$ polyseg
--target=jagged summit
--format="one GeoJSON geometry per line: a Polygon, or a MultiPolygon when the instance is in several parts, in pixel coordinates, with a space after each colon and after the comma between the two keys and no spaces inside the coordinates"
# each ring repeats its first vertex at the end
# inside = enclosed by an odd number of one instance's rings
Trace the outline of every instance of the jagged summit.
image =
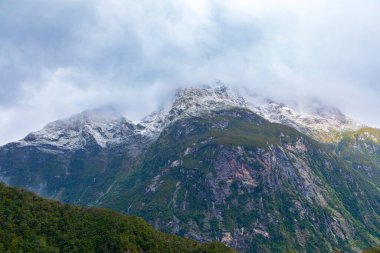
{"type": "MultiPolygon", "coordinates": [[[[341,132],[357,130],[366,126],[357,122],[343,114],[340,110],[332,106],[320,105],[299,106],[294,104],[290,105],[270,99],[256,95],[255,97],[245,98],[239,95],[237,91],[232,90],[223,85],[218,84],[217,86],[210,86],[186,88],[178,91],[172,106],[166,117],[170,122],[182,117],[198,115],[209,111],[235,107],[240,107],[249,109],[266,119],[272,122],[283,124],[293,127],[302,132],[311,136],[319,141],[330,142],[338,140],[341,136],[341,132]]],[[[161,116],[160,121],[165,118],[161,116]]]]}
{"type": "Polygon", "coordinates": [[[65,119],[61,119],[47,124],[42,130],[31,133],[18,143],[22,145],[29,145],[50,146],[67,149],[76,149],[81,148],[92,141],[102,147],[106,147],[108,143],[120,143],[129,135],[134,128],[133,124],[127,121],[123,116],[119,114],[112,107],[103,107],[85,111],[65,119]]]}
{"type": "Polygon", "coordinates": [[[152,141],[159,136],[163,128],[181,118],[206,114],[212,111],[237,107],[249,109],[266,119],[270,121],[290,126],[320,141],[331,142],[339,139],[342,132],[357,130],[364,126],[347,117],[336,108],[323,106],[312,107],[307,109],[292,105],[288,105],[258,96],[248,99],[241,96],[235,91],[220,84],[213,86],[191,87],[178,90],[170,104],[152,113],[139,122],[133,124],[111,107],[104,107],[85,111],[65,119],[58,120],[48,124],[41,130],[30,134],[17,143],[21,145],[27,145],[50,146],[67,149],[79,149],[90,143],[94,143],[104,148],[111,145],[129,143],[131,138],[143,138],[147,142],[152,141]]]}
{"type": "Polygon", "coordinates": [[[293,127],[300,131],[313,137],[313,138],[323,142],[333,142],[339,140],[342,132],[357,130],[366,126],[357,122],[343,114],[339,109],[329,106],[320,106],[322,105],[315,106],[303,107],[295,105],[291,105],[291,106],[268,99],[267,99],[262,102],[257,103],[250,106],[250,109],[261,116],[272,122],[283,124],[293,127]]]}
{"type": "Polygon", "coordinates": [[[77,129],[89,124],[105,124],[110,123],[115,121],[119,121],[123,119],[123,116],[117,112],[114,108],[110,107],[102,107],[84,111],[80,113],[74,115],[68,118],[58,120],[50,123],[45,126],[45,129],[61,129],[68,128],[77,129]]]}
{"type": "Polygon", "coordinates": [[[158,136],[158,135],[164,127],[177,120],[185,117],[196,116],[207,113],[214,110],[218,110],[235,107],[247,107],[247,103],[244,99],[228,88],[226,86],[218,84],[219,85],[211,86],[191,87],[177,90],[173,99],[170,105],[159,109],[143,119],[139,124],[141,131],[141,133],[152,136],[158,136]]]}
{"type": "Polygon", "coordinates": [[[234,92],[229,89],[226,86],[220,85],[215,87],[207,86],[200,88],[187,88],[177,91],[173,105],[170,113],[176,115],[184,114],[193,115],[205,111],[215,110],[228,107],[247,107],[247,103],[243,98],[239,96],[234,92]]]}

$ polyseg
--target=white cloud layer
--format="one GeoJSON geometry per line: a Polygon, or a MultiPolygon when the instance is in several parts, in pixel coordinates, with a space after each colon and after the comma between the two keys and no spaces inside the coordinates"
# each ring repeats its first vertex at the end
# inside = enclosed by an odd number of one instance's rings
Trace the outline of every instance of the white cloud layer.
{"type": "Polygon", "coordinates": [[[0,144],[21,138],[30,131],[39,129],[48,122],[90,108],[109,104],[119,107],[130,119],[137,119],[145,115],[168,98],[176,88],[210,82],[217,79],[231,86],[241,88],[287,101],[309,101],[317,99],[338,107],[351,116],[368,124],[379,127],[380,89],[380,4],[378,0],[349,1],[337,0],[269,0],[265,1],[253,0],[139,0],[0,0],[0,144]]]}

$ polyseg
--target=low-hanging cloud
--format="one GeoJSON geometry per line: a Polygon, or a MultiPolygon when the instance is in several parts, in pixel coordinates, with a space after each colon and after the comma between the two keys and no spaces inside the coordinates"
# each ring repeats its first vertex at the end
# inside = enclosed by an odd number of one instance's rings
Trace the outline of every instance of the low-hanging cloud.
{"type": "Polygon", "coordinates": [[[228,85],[287,101],[305,101],[317,99],[338,107],[348,114],[371,125],[380,127],[380,119],[377,115],[380,104],[380,71],[380,2],[376,0],[351,1],[335,0],[270,0],[266,1],[224,0],[144,0],[138,1],[126,0],[0,0],[0,143],[5,143],[22,137],[30,131],[39,129],[49,121],[90,108],[109,104],[119,107],[129,119],[141,118],[169,98],[176,88],[220,80],[228,85]]]}

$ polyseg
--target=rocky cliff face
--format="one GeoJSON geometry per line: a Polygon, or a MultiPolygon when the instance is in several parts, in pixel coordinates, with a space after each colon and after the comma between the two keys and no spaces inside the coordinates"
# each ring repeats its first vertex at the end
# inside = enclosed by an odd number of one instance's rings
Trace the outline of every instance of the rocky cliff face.
{"type": "Polygon", "coordinates": [[[355,167],[356,171],[366,178],[377,187],[380,187],[380,130],[371,128],[364,128],[357,131],[346,132],[343,136],[342,140],[336,145],[332,147],[334,152],[339,156],[348,161],[355,167]]]}
{"type": "Polygon", "coordinates": [[[296,250],[300,252],[328,252],[336,248],[350,252],[380,243],[380,199],[378,169],[380,164],[377,132],[356,130],[360,125],[334,109],[328,108],[311,110],[307,113],[269,100],[265,102],[247,101],[224,87],[189,88],[178,92],[171,106],[153,113],[138,123],[133,123],[109,109],[87,111],[69,118],[48,124],[43,130],[30,134],[23,140],[0,147],[0,180],[12,185],[27,188],[47,197],[87,206],[107,207],[126,213],[140,215],[161,230],[193,238],[200,241],[219,240],[244,252],[283,252],[287,250],[296,250]],[[330,146],[315,141],[334,141],[330,146]],[[360,155],[361,160],[352,157],[352,152],[360,155]]]}
{"type": "Polygon", "coordinates": [[[218,240],[244,252],[284,252],[288,250],[296,250],[300,252],[329,252],[336,248],[344,249],[349,252],[360,248],[360,243],[378,240],[379,226],[379,191],[367,192],[366,182],[356,177],[350,165],[340,160],[319,144],[293,129],[269,122],[247,110],[238,109],[222,110],[198,117],[193,117],[180,120],[163,131],[157,141],[150,147],[140,169],[136,171],[136,177],[128,177],[101,199],[100,205],[133,214],[141,215],[157,227],[165,231],[187,236],[199,240],[218,240]]]}

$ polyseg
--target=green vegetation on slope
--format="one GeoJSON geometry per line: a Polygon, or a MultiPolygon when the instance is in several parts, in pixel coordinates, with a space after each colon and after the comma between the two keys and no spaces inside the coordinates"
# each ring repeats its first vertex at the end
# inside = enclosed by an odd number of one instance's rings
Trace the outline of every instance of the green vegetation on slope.
{"type": "Polygon", "coordinates": [[[378,244],[379,232],[379,207],[380,192],[357,174],[350,164],[340,159],[322,145],[293,129],[279,124],[273,124],[245,109],[234,109],[214,112],[203,116],[180,120],[164,130],[159,138],[149,149],[141,164],[136,170],[101,199],[100,205],[124,212],[132,213],[141,216],[164,231],[195,238],[223,241],[243,252],[285,252],[290,249],[299,252],[331,252],[334,248],[354,253],[353,249],[370,247],[378,244]]]}
{"type": "Polygon", "coordinates": [[[369,249],[364,251],[362,252],[364,253],[380,253],[380,249],[369,249]]]}
{"type": "Polygon", "coordinates": [[[169,235],[156,231],[140,218],[136,217],[123,215],[112,211],[101,209],[86,209],[70,205],[64,205],[58,202],[46,200],[26,191],[13,188],[0,184],[0,252],[119,252],[166,252],[208,252],[212,253],[223,252],[234,252],[222,244],[216,243],[199,244],[191,240],[169,235]]]}
{"type": "MultiPolygon", "coordinates": [[[[373,140],[380,138],[362,131],[359,135],[346,136],[338,148],[332,143],[330,149],[290,127],[271,123],[248,110],[236,108],[178,120],[164,129],[157,141],[149,145],[146,152],[135,158],[129,157],[126,146],[104,151],[95,145],[87,145],[86,149],[60,155],[33,148],[8,145],[0,153],[1,166],[10,183],[35,190],[45,185],[45,196],[58,198],[65,202],[109,208],[126,213],[141,216],[160,230],[202,241],[221,241],[243,252],[267,253],[300,252],[318,252],[329,253],[336,249],[349,252],[380,245],[380,190],[373,185],[379,183],[374,166],[378,162],[354,164],[359,161],[354,155],[368,156],[376,159],[379,150],[373,140]]],[[[104,210],[82,209],[69,206],[74,214],[66,220],[77,224],[68,226],[65,222],[53,223],[37,221],[26,226],[44,230],[35,234],[29,244],[16,228],[15,236],[1,235],[8,238],[2,247],[9,249],[10,244],[20,244],[52,251],[87,251],[115,251],[114,244],[117,249],[130,248],[133,253],[138,247],[147,252],[202,252],[210,249],[210,245],[200,246],[189,240],[172,237],[156,232],[136,218],[130,218],[104,210]],[[68,234],[52,232],[45,227],[62,228],[72,232],[68,234]],[[142,233],[144,225],[150,232],[142,233]],[[97,216],[109,215],[106,220],[97,216]]],[[[211,244],[218,248],[213,252],[225,252],[220,244],[211,244]]],[[[55,215],[52,220],[58,220],[65,215],[55,215]]]]}
{"type": "Polygon", "coordinates": [[[351,162],[357,170],[360,173],[364,176],[371,182],[375,185],[380,188],[380,130],[371,128],[364,128],[357,131],[349,132],[345,133],[342,140],[334,147],[336,153],[341,157],[346,160],[351,162]]]}

